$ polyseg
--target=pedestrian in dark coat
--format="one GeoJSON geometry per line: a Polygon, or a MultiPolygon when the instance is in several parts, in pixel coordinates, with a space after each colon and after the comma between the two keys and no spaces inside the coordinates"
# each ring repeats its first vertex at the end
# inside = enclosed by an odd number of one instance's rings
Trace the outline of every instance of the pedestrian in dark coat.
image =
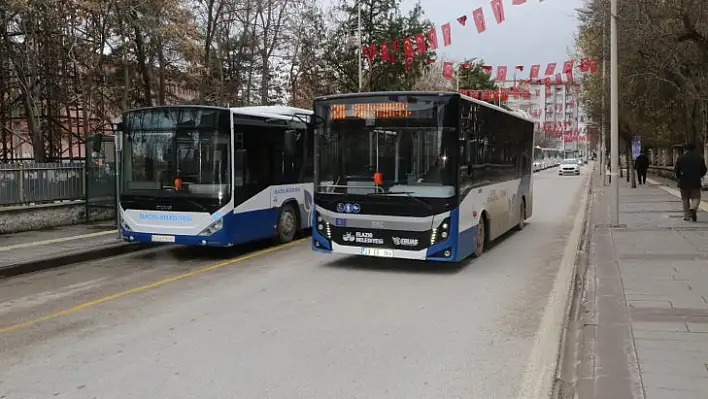
{"type": "Polygon", "coordinates": [[[675,165],[675,172],[682,198],[684,214],[684,220],[691,220],[695,222],[697,219],[697,210],[701,199],[702,179],[706,174],[708,170],[703,157],[696,149],[695,144],[689,143],[684,146],[685,152],[678,159],[675,165]]]}
{"type": "Polygon", "coordinates": [[[634,169],[636,170],[639,184],[641,185],[646,183],[646,178],[649,165],[649,160],[645,153],[641,152],[635,160],[634,165],[634,169]]]}

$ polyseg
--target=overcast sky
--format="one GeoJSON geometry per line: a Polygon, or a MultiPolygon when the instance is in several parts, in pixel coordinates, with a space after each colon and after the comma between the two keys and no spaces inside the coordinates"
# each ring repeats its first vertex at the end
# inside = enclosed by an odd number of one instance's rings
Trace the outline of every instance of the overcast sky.
{"type": "MultiPolygon", "coordinates": [[[[526,73],[530,64],[542,64],[542,70],[548,62],[556,62],[560,65],[568,58],[573,48],[577,22],[575,9],[582,6],[584,0],[545,0],[539,4],[539,0],[528,0],[526,4],[519,6],[511,6],[511,0],[504,0],[506,21],[498,26],[494,18],[489,0],[402,0],[405,11],[420,1],[426,16],[438,27],[447,22],[452,22],[452,45],[439,51],[438,55],[451,60],[460,60],[473,57],[482,57],[487,65],[526,65],[526,73]],[[487,31],[481,34],[477,34],[471,14],[473,10],[482,5],[487,23],[487,31]],[[468,15],[467,25],[463,27],[455,20],[462,15],[468,15]]],[[[442,41],[439,31],[439,42],[442,41]]]]}

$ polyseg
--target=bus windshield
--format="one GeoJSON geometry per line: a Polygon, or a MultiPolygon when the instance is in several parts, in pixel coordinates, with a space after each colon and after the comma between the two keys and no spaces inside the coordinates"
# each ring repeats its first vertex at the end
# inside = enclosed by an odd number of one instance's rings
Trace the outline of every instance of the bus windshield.
{"type": "Polygon", "coordinates": [[[316,112],[324,122],[318,133],[317,148],[317,174],[316,189],[317,193],[406,195],[415,197],[448,198],[455,195],[455,173],[457,157],[457,138],[454,123],[446,123],[446,115],[450,112],[449,97],[412,95],[398,96],[353,97],[317,102],[316,112]]]}
{"type": "Polygon", "coordinates": [[[221,203],[229,202],[231,189],[230,134],[229,111],[213,108],[187,107],[160,107],[127,112],[124,118],[123,157],[124,193],[158,196],[186,196],[216,198],[221,203]]]}

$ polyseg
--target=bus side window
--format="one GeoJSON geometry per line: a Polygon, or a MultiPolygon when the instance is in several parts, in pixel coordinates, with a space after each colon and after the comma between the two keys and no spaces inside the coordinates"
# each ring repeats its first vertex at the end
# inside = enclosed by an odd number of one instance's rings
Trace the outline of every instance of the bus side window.
{"type": "Polygon", "coordinates": [[[314,159],[312,154],[314,147],[314,131],[311,127],[299,133],[297,144],[297,150],[294,167],[295,169],[297,182],[312,182],[314,179],[314,159]]]}

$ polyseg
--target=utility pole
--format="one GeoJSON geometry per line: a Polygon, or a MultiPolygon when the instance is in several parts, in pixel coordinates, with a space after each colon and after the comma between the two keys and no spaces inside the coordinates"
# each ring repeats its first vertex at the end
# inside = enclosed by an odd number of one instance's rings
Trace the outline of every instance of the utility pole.
{"type": "Polygon", "coordinates": [[[602,60],[603,58],[602,69],[602,107],[599,150],[600,154],[600,166],[603,188],[606,181],[607,160],[606,149],[606,122],[607,104],[606,100],[607,84],[607,25],[607,13],[605,12],[603,16],[603,44],[602,48],[603,53],[602,60]]]}
{"type": "Polygon", "coordinates": [[[616,177],[611,179],[611,192],[610,221],[612,226],[619,226],[619,180],[618,176],[619,164],[618,104],[618,51],[617,28],[617,0],[611,0],[610,11],[610,49],[611,53],[610,66],[610,109],[611,127],[610,131],[611,147],[611,165],[610,176],[616,177]]]}
{"type": "MultiPolygon", "coordinates": [[[[118,231],[118,238],[123,239],[120,231],[121,227],[120,203],[121,177],[121,167],[122,145],[123,131],[119,131],[115,128],[114,132],[115,160],[115,173],[116,205],[116,220],[118,231]]],[[[129,76],[128,48],[129,44],[129,38],[124,36],[123,58],[124,66],[124,77],[123,100],[122,109],[123,107],[123,116],[121,120],[124,131],[126,122],[124,117],[129,105],[129,87],[130,83],[129,76]]]]}

